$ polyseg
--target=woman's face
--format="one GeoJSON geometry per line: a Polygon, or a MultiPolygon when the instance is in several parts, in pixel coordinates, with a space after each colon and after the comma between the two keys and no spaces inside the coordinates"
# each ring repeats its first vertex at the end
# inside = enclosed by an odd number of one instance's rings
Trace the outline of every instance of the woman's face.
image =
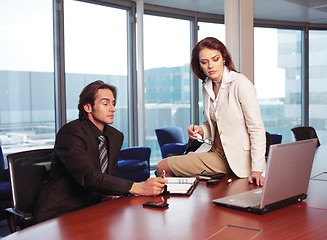
{"type": "Polygon", "coordinates": [[[208,77],[215,81],[218,81],[222,79],[224,68],[224,64],[225,58],[224,60],[220,52],[221,51],[205,48],[201,50],[200,49],[199,56],[200,66],[203,71],[207,77],[208,77]]]}

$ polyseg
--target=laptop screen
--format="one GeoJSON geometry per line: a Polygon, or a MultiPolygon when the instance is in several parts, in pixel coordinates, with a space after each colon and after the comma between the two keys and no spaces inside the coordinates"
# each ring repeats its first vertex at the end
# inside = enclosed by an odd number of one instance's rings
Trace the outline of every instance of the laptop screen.
{"type": "Polygon", "coordinates": [[[308,186],[317,142],[317,139],[310,139],[308,140],[298,141],[290,143],[271,145],[267,162],[267,168],[260,207],[291,197],[293,197],[303,193],[307,193],[308,186]]]}

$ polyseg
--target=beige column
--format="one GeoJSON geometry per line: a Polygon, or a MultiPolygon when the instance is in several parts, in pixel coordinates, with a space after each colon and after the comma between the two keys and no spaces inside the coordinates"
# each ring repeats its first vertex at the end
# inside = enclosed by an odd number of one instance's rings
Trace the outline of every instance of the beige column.
{"type": "Polygon", "coordinates": [[[253,17],[253,0],[225,0],[225,10],[224,17],[225,15],[226,46],[230,53],[234,62],[236,69],[245,75],[253,82],[254,76],[254,40],[253,17]]]}

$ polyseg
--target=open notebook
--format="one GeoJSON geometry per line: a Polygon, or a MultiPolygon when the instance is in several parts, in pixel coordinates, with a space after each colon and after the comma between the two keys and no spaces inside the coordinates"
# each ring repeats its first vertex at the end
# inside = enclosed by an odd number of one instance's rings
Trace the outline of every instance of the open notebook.
{"type": "Polygon", "coordinates": [[[190,195],[193,191],[197,183],[197,178],[176,177],[167,177],[165,178],[166,182],[166,187],[164,192],[163,193],[163,194],[190,195]]]}
{"type": "Polygon", "coordinates": [[[263,214],[270,211],[301,201],[307,197],[307,191],[314,157],[317,143],[317,139],[310,139],[308,140],[298,141],[290,143],[271,145],[269,152],[265,181],[263,187],[245,192],[213,200],[215,204],[222,206],[259,214],[263,214]]]}

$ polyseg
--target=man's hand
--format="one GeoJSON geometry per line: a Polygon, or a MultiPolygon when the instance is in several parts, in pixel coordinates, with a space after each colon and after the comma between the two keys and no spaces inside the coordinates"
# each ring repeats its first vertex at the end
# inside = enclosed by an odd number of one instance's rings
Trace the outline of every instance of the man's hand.
{"type": "Polygon", "coordinates": [[[256,183],[256,185],[258,185],[259,187],[259,185],[263,186],[264,182],[264,178],[261,174],[261,172],[256,171],[252,171],[251,177],[250,175],[248,179],[249,183],[256,183]]]}
{"type": "Polygon", "coordinates": [[[129,192],[132,194],[134,194],[146,196],[155,196],[161,194],[163,190],[166,183],[165,179],[160,177],[151,177],[153,178],[148,178],[145,182],[141,183],[134,183],[132,186],[132,187],[129,192]]]}

